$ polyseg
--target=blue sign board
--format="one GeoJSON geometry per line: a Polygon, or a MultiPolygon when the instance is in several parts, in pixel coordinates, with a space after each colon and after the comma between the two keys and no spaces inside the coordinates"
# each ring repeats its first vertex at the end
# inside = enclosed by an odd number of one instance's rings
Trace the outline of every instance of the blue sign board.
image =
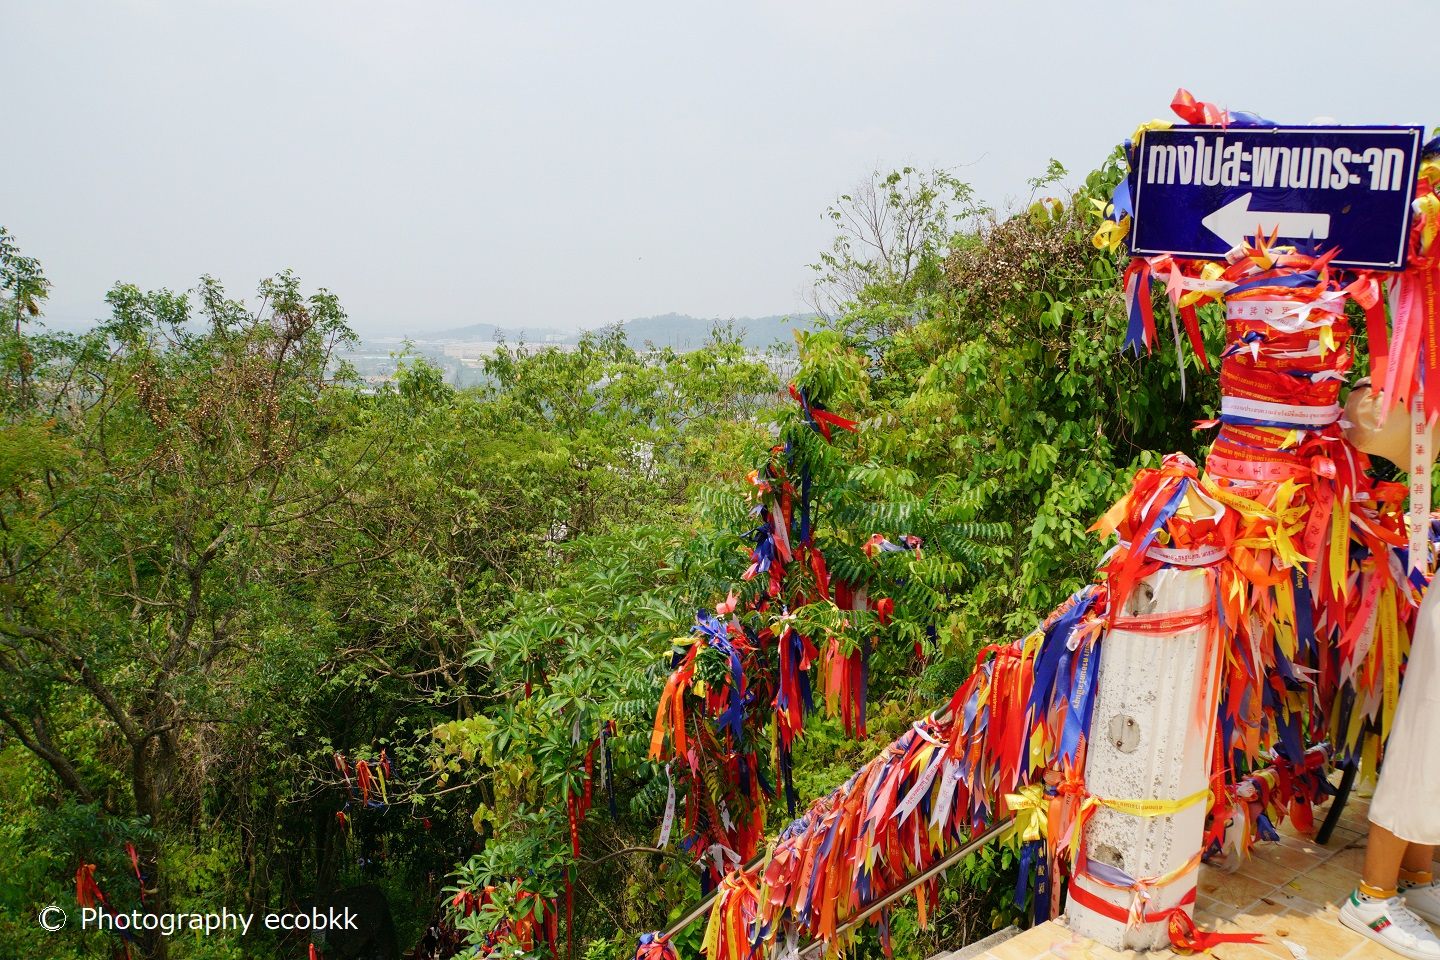
{"type": "Polygon", "coordinates": [[[1414,186],[1423,132],[1422,127],[1190,127],[1144,131],[1132,159],[1133,225],[1130,246],[1134,255],[1172,254],[1186,258],[1223,259],[1228,251],[1259,232],[1291,241],[1315,240],[1322,250],[1339,247],[1335,265],[1388,270],[1404,268],[1414,186]]]}

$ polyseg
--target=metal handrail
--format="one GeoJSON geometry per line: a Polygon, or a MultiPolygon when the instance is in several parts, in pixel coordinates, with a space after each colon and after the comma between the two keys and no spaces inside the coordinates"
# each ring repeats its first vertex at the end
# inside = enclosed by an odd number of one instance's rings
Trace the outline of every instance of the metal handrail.
{"type": "MultiPolygon", "coordinates": [[[[882,906],[867,910],[839,929],[847,929],[859,920],[867,918],[879,909],[910,890],[950,863],[962,858],[974,849],[988,841],[1008,822],[1008,818],[977,839],[970,841],[963,847],[920,875],[922,879],[917,879],[883,899],[882,906]]],[[[664,939],[668,940],[699,918],[709,913],[719,893],[718,888],[705,896],[691,912],[667,928],[662,935],[664,939]]],[[[925,720],[943,724],[951,716],[948,704],[927,714],[925,720]]],[[[743,865],[740,870],[750,870],[764,859],[763,851],[743,865]]]]}
{"type": "MultiPolygon", "coordinates": [[[[892,904],[922,884],[928,881],[996,838],[1010,824],[1010,817],[994,825],[977,837],[973,838],[960,848],[943,858],[926,870],[840,925],[835,931],[836,935],[846,932],[892,904]]],[[[801,960],[812,958],[826,945],[826,941],[817,939],[805,947],[800,954],[801,960]]]]}
{"type": "MultiPolygon", "coordinates": [[[[662,935],[664,939],[669,940],[696,920],[710,912],[720,891],[718,884],[716,889],[704,896],[692,911],[666,929],[662,935]]],[[[757,854],[753,859],[738,869],[743,871],[751,869],[762,861],[764,854],[757,854]]]]}
{"type": "MultiPolygon", "coordinates": [[[[928,881],[993,840],[1010,824],[1012,818],[1006,818],[944,857],[898,888],[866,907],[860,912],[840,925],[836,931],[837,935],[847,931],[889,906],[922,884],[928,881]]],[[[663,938],[669,940],[696,920],[710,912],[720,892],[718,887],[699,902],[693,910],[664,931],[663,938]]],[[[806,946],[800,953],[801,960],[816,956],[815,951],[824,946],[825,940],[816,940],[806,946]]],[[[747,871],[762,861],[764,855],[758,855],[740,869],[747,871]]]]}

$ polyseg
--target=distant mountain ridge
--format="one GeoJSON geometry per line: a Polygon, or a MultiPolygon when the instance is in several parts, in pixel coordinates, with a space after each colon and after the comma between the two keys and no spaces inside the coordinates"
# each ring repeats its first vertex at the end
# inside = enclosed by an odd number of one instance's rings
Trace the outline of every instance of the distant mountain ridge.
{"type": "MultiPolygon", "coordinates": [[[[793,330],[812,328],[815,315],[778,315],[738,318],[702,318],[676,313],[660,315],[626,320],[620,324],[632,344],[638,346],[648,342],[657,346],[685,350],[698,348],[708,340],[714,325],[731,323],[742,336],[742,342],[752,349],[764,349],[779,341],[787,345],[793,342],[793,330]]],[[[524,342],[530,344],[559,343],[572,344],[578,342],[582,332],[570,332],[540,327],[529,328],[507,327],[491,323],[480,323],[415,337],[416,341],[504,341],[512,343],[524,342]]]]}

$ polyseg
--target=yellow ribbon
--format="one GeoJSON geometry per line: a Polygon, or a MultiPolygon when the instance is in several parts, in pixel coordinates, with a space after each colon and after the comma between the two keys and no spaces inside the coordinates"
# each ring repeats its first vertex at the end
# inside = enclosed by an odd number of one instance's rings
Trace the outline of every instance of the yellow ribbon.
{"type": "MultiPolygon", "coordinates": [[[[1416,211],[1421,223],[1420,250],[1422,254],[1429,253],[1440,230],[1440,195],[1432,194],[1416,199],[1416,211]]],[[[1436,177],[1440,179],[1440,160],[1434,163],[1436,170],[1436,177]]]]}
{"type": "Polygon", "coordinates": [[[1208,786],[1184,798],[1170,800],[1158,799],[1120,799],[1093,797],[1097,802],[1105,807],[1127,815],[1142,817],[1153,817],[1173,815],[1197,803],[1210,798],[1210,790],[1208,786]]]}
{"type": "Polygon", "coordinates": [[[1170,130],[1174,125],[1172,122],[1159,119],[1152,119],[1152,120],[1141,123],[1132,134],[1132,142],[1138,144],[1145,132],[1150,131],[1170,130]]]}
{"type": "MultiPolygon", "coordinates": [[[[1219,303],[1222,299],[1222,292],[1214,289],[1196,289],[1185,292],[1175,304],[1179,310],[1207,300],[1214,300],[1219,303]]],[[[1209,282],[1222,279],[1224,270],[1216,263],[1207,263],[1201,268],[1200,279],[1209,282]]]]}
{"type": "Polygon", "coordinates": [[[1274,512],[1258,502],[1234,493],[1221,487],[1208,473],[1202,480],[1202,485],[1208,494],[1222,503],[1236,510],[1248,521],[1277,519],[1274,512]]]}
{"type": "Polygon", "coordinates": [[[1023,787],[1016,793],[1005,794],[1006,805],[1013,815],[1012,825],[1006,837],[1007,842],[1016,838],[1023,842],[1030,842],[1047,839],[1048,833],[1048,811],[1049,801],[1044,794],[1044,785],[1038,783],[1023,787]]]}
{"type": "MultiPolygon", "coordinates": [[[[1131,218],[1127,215],[1122,215],[1119,222],[1105,218],[1092,236],[1092,244],[1096,248],[1113,254],[1121,246],[1127,237],[1131,226],[1131,218]]],[[[1106,204],[1101,204],[1108,216],[1110,205],[1106,204]]]]}
{"type": "Polygon", "coordinates": [[[1394,584],[1387,581],[1381,588],[1377,624],[1381,638],[1383,661],[1383,703],[1382,722],[1383,730],[1388,734],[1391,729],[1399,693],[1399,631],[1394,584]]]}
{"type": "Polygon", "coordinates": [[[1335,596],[1343,598],[1348,594],[1348,552],[1350,517],[1350,498],[1348,490],[1342,490],[1341,497],[1333,506],[1330,548],[1330,554],[1328,568],[1333,592],[1335,596]]]}

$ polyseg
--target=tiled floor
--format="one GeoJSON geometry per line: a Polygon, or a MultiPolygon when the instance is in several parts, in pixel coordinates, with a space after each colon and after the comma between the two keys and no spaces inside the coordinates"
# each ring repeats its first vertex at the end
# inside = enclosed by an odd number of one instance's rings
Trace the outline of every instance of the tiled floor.
{"type": "MultiPolygon", "coordinates": [[[[1397,960],[1398,956],[1339,924],[1337,903],[1354,889],[1364,854],[1368,800],[1353,794],[1328,845],[1321,847],[1309,838],[1296,835],[1287,822],[1279,842],[1257,844],[1254,855],[1231,872],[1223,865],[1201,867],[1195,918],[1200,929],[1213,932],[1248,932],[1264,934],[1262,945],[1221,945],[1210,952],[1221,960],[1397,960]],[[1281,942],[1286,939],[1302,948],[1305,956],[1298,958],[1281,942]]],[[[1167,950],[1144,954],[1132,951],[1120,952],[1074,937],[1061,920],[1036,926],[980,955],[976,960],[1162,960],[1176,956],[1167,950]]],[[[1324,818],[1324,807],[1316,812],[1317,825],[1324,818]]]]}

